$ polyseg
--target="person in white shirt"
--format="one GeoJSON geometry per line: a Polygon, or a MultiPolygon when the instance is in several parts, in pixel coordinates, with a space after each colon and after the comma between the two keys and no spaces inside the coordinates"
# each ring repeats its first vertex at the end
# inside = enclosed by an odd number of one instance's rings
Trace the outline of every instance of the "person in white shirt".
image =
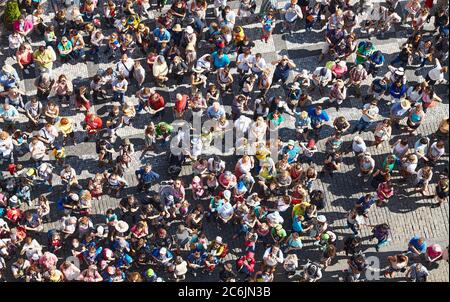
{"type": "Polygon", "coordinates": [[[14,56],[17,50],[25,41],[23,37],[17,32],[14,32],[8,36],[9,46],[11,56],[14,56]]]}
{"type": "Polygon", "coordinates": [[[237,57],[237,67],[240,74],[247,74],[252,67],[252,63],[254,60],[254,55],[251,54],[251,50],[249,49],[247,49],[237,57]]]}
{"type": "Polygon", "coordinates": [[[6,159],[12,161],[13,159],[13,155],[12,150],[13,152],[14,147],[11,136],[6,131],[2,131],[0,134],[0,163],[3,163],[4,159],[6,159]]]}
{"type": "Polygon", "coordinates": [[[25,237],[25,242],[21,250],[20,254],[23,255],[25,254],[27,258],[27,259],[31,259],[34,254],[37,254],[38,256],[42,256],[42,246],[35,240],[37,239],[32,239],[31,237],[27,237],[26,239],[25,237]]]}
{"type": "Polygon", "coordinates": [[[39,140],[39,138],[38,137],[34,137],[29,145],[29,149],[31,154],[31,158],[38,163],[42,161],[44,158],[46,154],[46,148],[43,142],[39,140]]]}
{"type": "Polygon", "coordinates": [[[202,69],[206,71],[204,72],[208,72],[211,71],[211,63],[212,59],[211,54],[208,53],[199,58],[196,63],[196,69],[202,69]]]}
{"type": "Polygon", "coordinates": [[[257,53],[254,57],[253,55],[253,60],[251,63],[251,71],[257,75],[259,77],[267,67],[267,64],[261,53],[257,53]]]}
{"type": "Polygon", "coordinates": [[[231,6],[227,6],[224,8],[224,12],[225,18],[221,20],[222,24],[222,25],[228,27],[231,32],[234,28],[236,20],[236,13],[229,7],[231,6]]]}
{"type": "Polygon", "coordinates": [[[39,138],[39,140],[43,142],[43,143],[47,145],[52,146],[58,136],[58,129],[53,125],[49,123],[48,123],[38,132],[39,138]]]}
{"type": "Polygon", "coordinates": [[[420,159],[425,159],[423,160],[428,161],[428,159],[426,156],[428,152],[428,150],[430,139],[426,137],[422,137],[415,143],[414,148],[416,156],[420,159]]]}
{"type": "Polygon", "coordinates": [[[227,5],[227,0],[214,0],[214,14],[216,18],[220,18],[221,16],[222,11],[224,10],[227,5]]]}
{"type": "Polygon", "coordinates": [[[366,152],[367,148],[366,144],[363,139],[359,136],[355,136],[352,143],[352,149],[357,155],[362,153],[366,152]]]}
{"type": "Polygon", "coordinates": [[[140,62],[139,61],[135,61],[134,63],[133,72],[133,76],[136,81],[137,81],[138,85],[138,87],[140,87],[144,84],[145,78],[146,73],[144,68],[142,67],[140,62]]]}
{"type": "Polygon", "coordinates": [[[74,169],[69,165],[65,165],[63,169],[60,174],[61,179],[62,183],[66,185],[66,191],[69,192],[72,185],[76,186],[78,188],[77,189],[81,190],[82,188],[78,183],[77,175],[75,169],[74,169]]]}
{"type": "Polygon", "coordinates": [[[263,260],[265,265],[270,267],[274,267],[278,264],[279,264],[283,263],[284,259],[284,257],[283,253],[280,248],[276,245],[274,245],[266,249],[263,255],[263,260]]]}
{"type": "Polygon", "coordinates": [[[234,214],[234,209],[229,200],[225,199],[223,205],[218,208],[217,211],[218,214],[220,219],[225,223],[229,222],[233,216],[234,214]]]}
{"type": "Polygon", "coordinates": [[[253,121],[248,117],[244,115],[242,115],[237,119],[235,120],[234,125],[236,129],[237,133],[236,136],[237,138],[242,137],[247,133],[250,128],[250,124],[251,125],[253,121]]]}
{"type": "Polygon", "coordinates": [[[78,280],[78,278],[80,274],[80,270],[76,265],[69,261],[65,261],[60,267],[60,270],[64,276],[65,281],[71,281],[78,280]]]}
{"type": "Polygon", "coordinates": [[[129,58],[127,54],[123,54],[121,57],[120,61],[116,64],[116,68],[119,73],[120,74],[121,74],[127,79],[128,79],[133,70],[134,62],[135,61],[131,58],[129,58]]]}
{"type": "Polygon", "coordinates": [[[446,82],[444,78],[445,75],[448,71],[448,67],[446,66],[443,67],[438,59],[436,59],[436,64],[434,68],[429,71],[426,77],[426,82],[427,80],[428,85],[432,86],[437,84],[444,83],[446,82]]]}
{"type": "Polygon", "coordinates": [[[297,4],[298,0],[291,0],[290,2],[285,5],[283,10],[284,14],[284,22],[285,20],[282,30],[283,33],[286,29],[290,34],[294,28],[295,24],[298,19],[302,19],[303,17],[302,11],[299,5],[297,4]]]}

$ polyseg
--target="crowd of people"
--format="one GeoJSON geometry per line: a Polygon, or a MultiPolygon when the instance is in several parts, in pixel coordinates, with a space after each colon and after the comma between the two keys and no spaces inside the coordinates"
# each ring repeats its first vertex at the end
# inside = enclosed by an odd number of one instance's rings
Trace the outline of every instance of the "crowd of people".
{"type": "MultiPolygon", "coordinates": [[[[0,63],[0,156],[2,172],[0,198],[0,280],[7,281],[155,282],[192,280],[192,276],[226,282],[241,280],[260,282],[280,281],[285,273],[292,281],[319,282],[340,253],[344,253],[348,264],[341,277],[344,281],[363,281],[368,267],[362,244],[369,242],[360,235],[369,227],[377,252],[390,242],[392,235],[388,222],[370,226],[367,220],[376,207],[386,206],[402,186],[431,200],[432,208],[442,207],[449,195],[448,169],[442,164],[448,145],[449,118],[442,119],[432,135],[422,135],[419,126],[433,114],[435,104],[448,101],[437,90],[448,82],[448,0],[422,0],[397,1],[291,0],[279,7],[277,1],[265,1],[259,14],[256,0],[172,0],[104,0],[62,1],[24,0],[19,3],[21,15],[9,25],[7,56],[14,58],[15,64],[0,63]],[[314,71],[301,68],[287,54],[267,63],[250,36],[246,24],[257,24],[261,43],[268,43],[274,31],[285,36],[305,30],[302,35],[322,34],[323,47],[314,71]],[[368,188],[347,214],[347,236],[336,235],[325,210],[331,202],[316,182],[335,175],[366,183],[368,188]],[[95,142],[99,171],[86,182],[66,159],[66,147],[95,142]],[[108,63],[112,66],[76,84],[67,74],[57,74],[55,66],[83,62],[108,63]],[[173,120],[191,121],[196,117],[212,126],[189,138],[192,146],[175,155],[170,146],[182,141],[173,120]],[[407,28],[409,36],[390,62],[372,37],[383,38],[400,26],[407,28]],[[234,156],[205,153],[215,139],[224,138],[229,130],[239,133],[234,156]],[[147,122],[140,134],[146,145],[139,147],[116,133],[123,127],[132,127],[141,113],[147,122]],[[351,98],[363,102],[356,125],[341,114],[332,121],[327,111],[334,107],[338,113],[349,110],[351,98]],[[286,127],[288,115],[295,119],[295,132],[288,141],[268,139],[269,133],[286,127]],[[311,243],[320,256],[301,265],[303,245],[311,243]],[[432,67],[419,83],[408,79],[405,69],[421,70],[432,67]],[[103,213],[95,213],[96,204],[105,198],[121,200],[103,213]],[[341,174],[344,157],[354,158],[355,175],[341,174]],[[153,171],[153,159],[167,157],[168,171],[153,171]],[[36,91],[33,95],[19,87],[24,78],[33,78],[36,91]],[[369,152],[370,146],[390,148],[381,161],[369,152]],[[79,126],[66,111],[67,106],[85,117],[79,126]],[[100,104],[109,104],[108,112],[102,116],[97,110],[100,104]],[[182,176],[182,166],[191,166],[192,174],[182,176]],[[373,133],[373,142],[363,138],[362,132],[373,133]],[[380,109],[380,104],[390,106],[387,116],[380,109]],[[57,221],[57,228],[47,228],[48,223],[57,221]],[[173,100],[163,91],[173,91],[173,100]],[[54,17],[46,18],[55,6],[54,17]],[[429,22],[433,30],[423,30],[429,22]],[[325,148],[317,147],[323,139],[325,148]],[[130,183],[130,175],[138,181],[130,183]],[[332,128],[330,135],[324,128],[332,128]]],[[[380,278],[393,278],[400,272],[407,281],[424,282],[441,261],[448,261],[448,248],[411,233],[404,250],[388,256],[380,278]]]]}

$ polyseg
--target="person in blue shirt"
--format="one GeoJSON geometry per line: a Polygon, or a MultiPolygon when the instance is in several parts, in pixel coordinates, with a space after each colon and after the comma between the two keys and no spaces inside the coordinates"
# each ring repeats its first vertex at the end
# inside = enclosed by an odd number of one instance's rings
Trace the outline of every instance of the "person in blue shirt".
{"type": "Polygon", "coordinates": [[[169,43],[171,36],[170,32],[162,25],[161,25],[153,31],[153,33],[155,40],[158,44],[160,44],[164,42],[169,43]]]}
{"type": "Polygon", "coordinates": [[[412,253],[416,256],[418,256],[425,253],[427,248],[427,244],[424,238],[423,237],[415,236],[409,241],[408,246],[408,253],[412,253]]]}
{"type": "Polygon", "coordinates": [[[376,203],[377,199],[371,194],[365,194],[367,195],[361,197],[356,203],[355,208],[357,209],[357,213],[366,217],[371,207],[376,203]]]}
{"type": "Polygon", "coordinates": [[[293,219],[292,220],[292,228],[294,232],[301,233],[303,232],[302,220],[301,219],[298,215],[294,215],[293,219]]]}
{"type": "Polygon", "coordinates": [[[395,81],[397,82],[392,83],[389,88],[389,93],[393,99],[393,102],[397,103],[398,102],[399,102],[402,97],[406,94],[407,90],[407,86],[401,82],[399,81],[395,81]]]}
{"type": "Polygon", "coordinates": [[[219,49],[211,54],[213,62],[214,67],[215,69],[219,69],[225,67],[229,65],[231,61],[230,60],[228,55],[226,54],[224,54],[223,50],[219,49]]]}
{"type": "Polygon", "coordinates": [[[369,56],[369,60],[367,62],[366,60],[368,73],[369,74],[373,75],[372,76],[372,77],[376,77],[379,70],[383,65],[385,60],[385,58],[381,51],[377,50],[369,56]]]}
{"type": "Polygon", "coordinates": [[[377,78],[372,81],[372,82],[370,90],[370,94],[371,92],[376,100],[380,100],[381,98],[388,89],[389,87],[387,81],[383,78],[377,78]]]}
{"type": "Polygon", "coordinates": [[[297,146],[295,146],[295,144],[294,140],[289,140],[287,146],[286,146],[282,149],[282,153],[288,155],[288,163],[291,164],[297,161],[298,156],[300,152],[300,148],[297,146]]]}
{"type": "Polygon", "coordinates": [[[18,83],[21,81],[17,72],[11,65],[7,64],[5,64],[0,71],[0,86],[4,86],[3,87],[5,91],[10,89],[13,87],[18,87],[18,83]]]}
{"type": "Polygon", "coordinates": [[[204,259],[206,258],[206,254],[205,252],[198,249],[197,249],[187,256],[188,267],[192,269],[192,273],[195,278],[197,275],[197,270],[198,270],[204,267],[204,259]]]}
{"type": "Polygon", "coordinates": [[[144,190],[147,186],[151,186],[154,182],[159,180],[160,179],[160,175],[152,170],[152,168],[151,164],[146,164],[146,165],[138,170],[135,171],[135,175],[137,176],[139,182],[136,188],[140,191],[144,190]]]}
{"type": "Polygon", "coordinates": [[[208,106],[207,113],[208,117],[212,119],[219,119],[220,117],[225,115],[225,111],[223,107],[221,106],[219,102],[214,102],[209,108],[208,106]]]}
{"type": "Polygon", "coordinates": [[[290,70],[296,67],[296,64],[285,55],[279,60],[277,60],[273,62],[272,61],[272,65],[276,65],[272,80],[272,85],[277,83],[277,82],[281,80],[283,84],[288,80],[290,70]]]}
{"type": "Polygon", "coordinates": [[[322,127],[324,123],[329,121],[330,119],[326,111],[321,108],[323,107],[319,106],[314,107],[308,110],[308,114],[311,120],[311,126],[316,135],[318,135],[318,133],[322,127]]]}
{"type": "Polygon", "coordinates": [[[159,248],[155,248],[152,253],[152,256],[154,260],[158,263],[166,266],[170,265],[170,263],[174,256],[173,255],[167,248],[163,247],[159,248]]]}

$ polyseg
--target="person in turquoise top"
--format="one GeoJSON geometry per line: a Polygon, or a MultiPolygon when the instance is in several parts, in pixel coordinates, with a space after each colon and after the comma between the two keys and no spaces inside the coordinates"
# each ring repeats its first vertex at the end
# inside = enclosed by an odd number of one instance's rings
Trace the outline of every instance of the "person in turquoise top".
{"type": "Polygon", "coordinates": [[[71,59],[71,54],[73,50],[73,46],[71,41],[66,37],[62,37],[62,38],[58,46],[59,53],[62,63],[65,63],[71,59]]]}
{"type": "Polygon", "coordinates": [[[359,43],[356,53],[356,59],[355,63],[356,65],[361,64],[367,61],[368,59],[372,54],[375,50],[375,48],[371,42],[367,41],[363,41],[359,43]]]}
{"type": "Polygon", "coordinates": [[[268,114],[268,119],[270,122],[272,127],[276,127],[275,128],[274,130],[278,129],[281,124],[284,120],[284,118],[277,110],[268,114]]]}
{"type": "Polygon", "coordinates": [[[288,156],[288,163],[291,164],[297,161],[297,158],[300,152],[300,148],[297,146],[295,146],[295,144],[294,140],[289,140],[288,144],[282,149],[283,154],[287,154],[288,156]]]}
{"type": "Polygon", "coordinates": [[[223,52],[223,50],[219,49],[219,50],[212,53],[211,55],[213,60],[213,64],[215,69],[219,69],[225,67],[229,65],[231,61],[230,60],[228,55],[223,52]]]}
{"type": "Polygon", "coordinates": [[[393,170],[397,161],[400,160],[393,154],[389,154],[383,162],[382,166],[384,167],[382,168],[387,168],[389,171],[390,174],[393,170]]]}

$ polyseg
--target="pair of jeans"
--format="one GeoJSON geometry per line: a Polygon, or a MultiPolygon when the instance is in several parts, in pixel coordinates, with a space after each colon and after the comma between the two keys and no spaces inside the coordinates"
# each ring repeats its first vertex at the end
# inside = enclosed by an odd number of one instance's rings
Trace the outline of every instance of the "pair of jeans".
{"type": "Polygon", "coordinates": [[[362,132],[366,130],[370,127],[371,123],[372,122],[367,122],[365,121],[361,118],[358,122],[356,126],[355,127],[354,133],[355,132],[357,131],[362,132]]]}
{"type": "Polygon", "coordinates": [[[121,103],[122,105],[125,101],[125,94],[122,92],[114,91],[113,93],[113,97],[114,101],[117,101],[121,103]]]}
{"type": "Polygon", "coordinates": [[[400,68],[401,67],[405,68],[407,65],[407,61],[405,61],[399,56],[397,56],[393,61],[392,60],[390,65],[391,65],[395,67],[396,67],[397,64],[400,64],[400,68]]]}
{"type": "Polygon", "coordinates": [[[357,230],[356,224],[353,224],[349,222],[347,222],[347,225],[351,230],[354,234],[354,235],[358,235],[359,233],[358,228],[357,230]]]}

